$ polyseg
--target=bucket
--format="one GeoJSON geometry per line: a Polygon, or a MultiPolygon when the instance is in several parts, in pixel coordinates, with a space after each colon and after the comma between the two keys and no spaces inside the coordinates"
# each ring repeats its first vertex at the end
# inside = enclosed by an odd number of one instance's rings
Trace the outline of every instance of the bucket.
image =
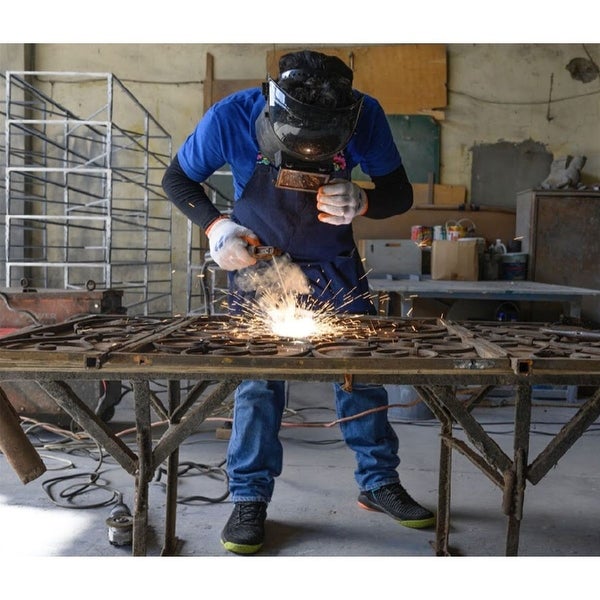
{"type": "Polygon", "coordinates": [[[388,395],[388,400],[390,405],[396,404],[411,405],[409,406],[393,406],[388,409],[388,419],[390,422],[397,421],[405,421],[428,420],[435,418],[433,414],[417,393],[413,386],[405,385],[384,385],[388,395]]]}
{"type": "Polygon", "coordinates": [[[472,236],[475,232],[476,228],[474,222],[467,218],[456,221],[450,220],[445,223],[446,239],[455,241],[466,236],[472,236]]]}
{"type": "Polygon", "coordinates": [[[528,253],[505,253],[500,256],[500,280],[526,280],[527,276],[528,253]]]}
{"type": "Polygon", "coordinates": [[[445,225],[446,239],[453,241],[455,241],[465,236],[466,230],[462,225],[455,221],[447,221],[445,225]]]}

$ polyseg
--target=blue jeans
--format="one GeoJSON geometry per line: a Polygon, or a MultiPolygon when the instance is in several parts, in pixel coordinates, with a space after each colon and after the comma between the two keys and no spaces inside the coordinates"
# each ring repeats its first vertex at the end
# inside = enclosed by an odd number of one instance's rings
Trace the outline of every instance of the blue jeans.
{"type": "MultiPolygon", "coordinates": [[[[273,493],[275,478],[281,474],[282,469],[283,449],[278,435],[285,406],[285,381],[246,380],[236,389],[232,432],[228,448],[227,461],[231,498],[234,502],[251,501],[270,502],[273,493]]],[[[381,410],[340,424],[341,433],[347,445],[354,451],[357,462],[355,478],[361,491],[369,491],[400,480],[396,469],[400,462],[398,455],[398,439],[387,418],[387,411],[381,410]]],[[[338,418],[348,417],[367,410],[388,405],[387,393],[381,385],[354,385],[351,393],[344,391],[339,384],[334,384],[336,407],[338,418]]]]}

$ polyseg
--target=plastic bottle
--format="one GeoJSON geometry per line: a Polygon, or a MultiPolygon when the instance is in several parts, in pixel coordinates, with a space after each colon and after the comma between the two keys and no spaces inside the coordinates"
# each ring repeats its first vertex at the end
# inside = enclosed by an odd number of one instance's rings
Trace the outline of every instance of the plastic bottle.
{"type": "Polygon", "coordinates": [[[494,254],[506,254],[507,252],[506,246],[502,243],[501,239],[496,239],[496,241],[492,249],[494,254]]]}

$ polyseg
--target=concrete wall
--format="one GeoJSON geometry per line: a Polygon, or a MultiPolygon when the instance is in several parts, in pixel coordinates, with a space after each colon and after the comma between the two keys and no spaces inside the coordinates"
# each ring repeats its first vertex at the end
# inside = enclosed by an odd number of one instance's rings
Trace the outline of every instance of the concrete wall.
{"type": "MultiPolygon", "coordinates": [[[[449,44],[448,48],[449,82],[449,104],[442,126],[442,183],[471,185],[471,150],[474,144],[508,141],[517,143],[529,139],[542,143],[556,156],[567,154],[585,154],[588,160],[583,173],[586,181],[600,180],[600,78],[584,83],[573,78],[565,67],[572,58],[588,56],[582,44],[449,44]]],[[[202,81],[205,75],[206,53],[210,52],[215,58],[215,77],[219,79],[262,78],[265,74],[265,52],[283,45],[265,44],[159,44],[114,44],[92,45],[70,44],[37,44],[34,56],[35,69],[42,70],[112,72],[120,78],[173,136],[175,148],[182,143],[201,115],[203,102],[202,81]]],[[[18,63],[19,45],[0,45],[0,69],[12,68],[11,58],[18,63]]],[[[590,44],[585,47],[596,63],[600,63],[600,44],[590,44]]]]}
{"type": "MultiPolygon", "coordinates": [[[[506,141],[516,143],[531,139],[544,145],[555,157],[582,154],[588,157],[582,177],[584,182],[597,182],[600,178],[600,76],[587,84],[573,78],[565,66],[576,57],[587,58],[586,49],[580,44],[503,44],[499,45],[448,45],[449,80],[449,105],[446,119],[442,124],[442,163],[441,178],[444,183],[459,183],[471,186],[471,148],[476,144],[506,141]]],[[[585,46],[596,64],[600,64],[600,44],[585,46]]]]}
{"type": "MultiPolygon", "coordinates": [[[[574,79],[565,66],[575,57],[590,58],[600,64],[600,44],[523,44],[449,44],[448,49],[449,79],[449,102],[441,128],[441,183],[471,186],[473,149],[475,145],[508,142],[517,144],[529,140],[542,145],[555,156],[583,154],[588,157],[581,179],[586,183],[600,181],[600,81],[598,77],[587,83],[574,79]]],[[[261,79],[266,73],[266,51],[284,46],[271,44],[53,44],[35,44],[31,60],[36,70],[59,71],[113,72],[173,137],[175,151],[194,127],[202,112],[206,55],[209,51],[215,58],[215,78],[220,79],[261,79]]],[[[0,70],[21,69],[26,62],[25,45],[0,45],[0,70]]],[[[185,249],[179,243],[175,253],[177,285],[176,297],[182,298],[184,293],[182,270],[185,264],[185,249]]],[[[492,239],[513,230],[513,223],[502,216],[502,231],[494,231],[493,219],[485,218],[487,230],[478,233],[492,239]]],[[[185,220],[175,215],[173,240],[184,240],[185,220]]],[[[438,221],[435,217],[411,211],[405,218],[417,225],[424,219],[438,221]]],[[[378,237],[362,225],[360,237],[378,237]]],[[[477,222],[477,213],[457,213],[457,218],[467,216],[477,222]]],[[[183,301],[176,301],[176,312],[183,309],[183,301]]]]}

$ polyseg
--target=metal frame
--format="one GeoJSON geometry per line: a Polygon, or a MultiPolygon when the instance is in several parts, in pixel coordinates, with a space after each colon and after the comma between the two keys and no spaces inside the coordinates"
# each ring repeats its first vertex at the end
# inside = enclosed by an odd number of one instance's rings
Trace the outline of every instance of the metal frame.
{"type": "Polygon", "coordinates": [[[170,314],[172,302],[171,277],[171,205],[161,188],[162,176],[172,157],[172,138],[123,84],[111,73],[8,71],[5,76],[4,161],[4,283],[5,287],[18,286],[24,279],[31,287],[64,289],[109,288],[123,290],[123,303],[130,314],[170,314]],[[77,104],[77,112],[68,108],[68,103],[77,104]]]}
{"type": "Polygon", "coordinates": [[[506,555],[517,555],[526,484],[537,484],[600,414],[600,388],[574,415],[552,439],[544,450],[530,462],[529,453],[532,386],[542,383],[600,386],[600,352],[598,358],[537,358],[515,354],[470,332],[467,325],[440,321],[440,326],[477,348],[478,358],[366,357],[322,357],[312,351],[302,356],[234,356],[191,354],[168,354],[156,349],[155,343],[192,325],[195,318],[172,318],[125,338],[108,350],[88,351],[69,349],[44,353],[45,361],[40,361],[40,350],[11,349],[11,344],[25,335],[48,333],[52,328],[34,328],[4,338],[0,344],[0,382],[23,379],[35,380],[55,401],[135,479],[135,502],[133,555],[143,555],[147,553],[148,487],[155,471],[166,460],[168,464],[167,505],[163,554],[176,553],[177,539],[175,535],[178,447],[228,396],[242,379],[271,379],[342,382],[347,388],[355,383],[373,383],[413,385],[441,424],[438,515],[434,551],[439,556],[452,554],[449,543],[452,464],[452,450],[459,451],[502,490],[502,511],[507,516],[506,555]],[[133,384],[137,435],[135,452],[125,445],[74,393],[68,382],[81,379],[130,380],[133,384]],[[481,389],[499,385],[515,385],[518,391],[514,417],[515,426],[512,457],[505,453],[479,423],[470,409],[481,396],[481,389]],[[169,426],[155,444],[151,441],[151,409],[169,422],[169,426]],[[150,391],[150,380],[168,381],[168,407],[150,391]],[[457,388],[473,388],[472,397],[465,402],[457,398],[457,388]],[[455,438],[452,431],[456,423],[466,432],[468,442],[455,438]],[[181,381],[196,381],[194,388],[183,396],[181,381]]]}
{"type": "Polygon", "coordinates": [[[583,298],[600,296],[600,290],[551,284],[532,281],[480,281],[414,280],[369,279],[370,290],[376,295],[380,314],[388,314],[390,294],[399,294],[401,303],[401,317],[411,316],[414,299],[419,298],[443,299],[452,301],[461,299],[472,300],[495,300],[515,302],[521,301],[536,302],[554,302],[563,304],[565,314],[569,317],[577,319],[581,317],[581,309],[583,298]]]}

